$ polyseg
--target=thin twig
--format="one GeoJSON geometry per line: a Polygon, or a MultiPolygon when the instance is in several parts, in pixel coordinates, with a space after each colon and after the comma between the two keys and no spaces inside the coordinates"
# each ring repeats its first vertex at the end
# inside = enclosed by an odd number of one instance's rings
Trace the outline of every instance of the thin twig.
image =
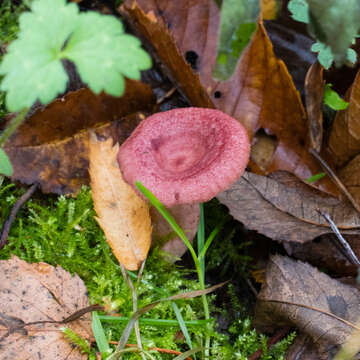
{"type": "Polygon", "coordinates": [[[310,149],[309,151],[320,163],[324,169],[332,179],[335,183],[336,185],[343,193],[348,199],[357,211],[360,213],[360,207],[346,188],[334,172],[321,157],[314,149],[310,149]]]}
{"type": "Polygon", "coordinates": [[[330,312],[307,305],[303,304],[295,303],[288,301],[269,299],[263,299],[259,297],[258,298],[257,300],[261,301],[268,302],[278,303],[286,305],[290,305],[304,308],[318,312],[333,318],[343,323],[356,330],[360,331],[360,327],[330,312]]]}
{"type": "Polygon", "coordinates": [[[351,247],[345,239],[341,234],[338,228],[334,222],[330,217],[329,214],[326,213],[320,210],[318,210],[319,214],[323,216],[328,222],[329,223],[331,228],[335,234],[348,260],[355,265],[360,266],[360,262],[358,258],[354,252],[351,247]]]}
{"type": "Polygon", "coordinates": [[[169,91],[168,91],[160,98],[157,100],[157,105],[161,104],[163,101],[172,96],[175,91],[177,90],[176,87],[171,88],[169,91]]]}
{"type": "Polygon", "coordinates": [[[25,203],[33,194],[36,190],[38,186],[37,184],[33,184],[18,200],[15,204],[11,211],[9,216],[3,225],[2,229],[0,233],[0,251],[6,244],[7,240],[10,229],[13,222],[18,212],[25,203]]]}

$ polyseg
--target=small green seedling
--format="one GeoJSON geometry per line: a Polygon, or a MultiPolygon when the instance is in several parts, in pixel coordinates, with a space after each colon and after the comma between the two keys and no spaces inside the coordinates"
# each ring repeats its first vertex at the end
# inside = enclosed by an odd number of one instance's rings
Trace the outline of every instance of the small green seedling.
{"type": "Polygon", "coordinates": [[[338,111],[339,110],[344,110],[348,107],[349,103],[345,101],[333,90],[332,89],[332,84],[328,83],[325,87],[324,98],[324,103],[334,110],[338,111]]]}
{"type": "MultiPolygon", "coordinates": [[[[68,78],[62,62],[68,60],[74,63],[83,82],[87,83],[92,91],[97,94],[103,91],[114,96],[119,96],[123,94],[125,85],[124,76],[136,80],[140,80],[140,71],[151,67],[151,58],[141,47],[140,41],[133,36],[124,33],[123,24],[116,17],[100,14],[92,11],[80,12],[78,6],[73,3],[67,4],[65,0],[35,0],[31,2],[30,12],[24,12],[19,18],[19,37],[10,44],[0,66],[0,75],[4,76],[0,89],[6,92],[6,105],[8,110],[12,112],[22,111],[18,117],[14,118],[11,124],[13,131],[2,134],[0,138],[0,148],[16,129],[25,117],[29,108],[38,100],[45,105],[49,103],[59,94],[65,92],[68,78]]],[[[3,155],[0,159],[0,174],[9,175],[8,166],[3,155]]]]}

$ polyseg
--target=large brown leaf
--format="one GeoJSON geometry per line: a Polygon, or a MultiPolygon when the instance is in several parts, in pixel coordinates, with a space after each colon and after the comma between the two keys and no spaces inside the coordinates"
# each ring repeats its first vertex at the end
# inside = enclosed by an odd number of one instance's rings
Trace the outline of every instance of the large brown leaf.
{"type": "MultiPolygon", "coordinates": [[[[54,267],[44,263],[29,264],[13,256],[9,261],[0,261],[0,301],[1,305],[0,316],[0,358],[4,360],[23,359],[65,360],[75,360],[86,359],[88,355],[83,355],[66,340],[60,329],[64,324],[36,324],[19,329],[5,336],[8,329],[6,325],[16,327],[24,323],[53,320],[61,321],[79,310],[89,305],[86,288],[81,280],[77,275],[73,276],[60,267],[54,267]]],[[[79,320],[68,323],[65,325],[88,340],[91,336],[91,316],[87,314],[79,320]]]]}
{"type": "Polygon", "coordinates": [[[97,220],[104,232],[108,243],[117,259],[129,270],[137,270],[146,257],[151,243],[151,220],[148,206],[143,199],[138,196],[129,184],[124,181],[117,161],[117,156],[119,149],[119,144],[114,145],[111,137],[105,141],[98,141],[95,134],[91,134],[89,154],[90,163],[90,167],[89,171],[91,180],[92,196],[94,201],[94,207],[97,214],[97,220]]]}
{"type": "Polygon", "coordinates": [[[39,110],[23,123],[16,133],[5,145],[5,150],[10,158],[14,168],[13,179],[27,184],[38,183],[44,192],[53,192],[59,194],[74,193],[83,185],[89,183],[88,170],[88,129],[94,129],[100,135],[107,137],[111,136],[117,142],[123,142],[140,121],[134,114],[138,111],[152,112],[156,99],[149,86],[137,81],[127,81],[126,92],[123,97],[117,98],[105,94],[95,95],[88,89],[81,89],[56,100],[44,109],[39,110]]]}
{"type": "MultiPolygon", "coordinates": [[[[259,129],[263,129],[269,134],[276,136],[278,143],[272,159],[264,173],[268,173],[281,169],[293,173],[303,180],[321,171],[320,167],[307,150],[307,126],[305,112],[299,95],[283,62],[275,57],[271,43],[261,22],[251,43],[244,52],[233,76],[228,81],[218,82],[212,79],[212,70],[215,63],[219,22],[219,10],[213,0],[189,0],[178,2],[166,0],[126,0],[120,11],[125,14],[138,31],[152,44],[160,58],[186,94],[193,105],[208,107],[208,101],[199,102],[197,97],[193,98],[194,86],[198,93],[205,90],[216,107],[239,120],[247,129],[251,138],[259,129]],[[173,40],[183,56],[190,62],[194,71],[199,74],[201,85],[194,81],[195,77],[182,76],[184,69],[178,66],[179,61],[167,61],[169,51],[164,45],[164,37],[169,43],[169,37],[173,37],[173,40]],[[158,36],[153,37],[155,29],[158,36]],[[186,89],[191,88],[191,92],[186,89]]],[[[338,194],[330,180],[325,179],[318,183],[319,188],[338,194]]]]}
{"type": "Polygon", "coordinates": [[[295,326],[302,332],[310,336],[315,343],[321,359],[330,359],[337,353],[337,346],[342,345],[351,333],[353,328],[340,320],[315,310],[295,305],[286,304],[281,302],[289,302],[312,307],[330,313],[354,324],[360,316],[359,304],[360,300],[360,292],[354,287],[343,284],[307,264],[277,255],[270,258],[269,264],[267,268],[265,281],[259,294],[254,322],[260,331],[268,331],[286,325],[295,326]],[[274,303],[270,300],[280,301],[274,303]]]}
{"type": "Polygon", "coordinates": [[[269,177],[262,176],[246,172],[231,188],[216,197],[229,208],[232,216],[243,223],[250,229],[255,230],[275,240],[301,242],[310,241],[319,235],[331,232],[328,224],[319,213],[318,210],[328,213],[336,224],[345,233],[360,232],[360,216],[352,206],[335,198],[327,196],[303,183],[293,176],[284,172],[278,172],[269,177]]]}

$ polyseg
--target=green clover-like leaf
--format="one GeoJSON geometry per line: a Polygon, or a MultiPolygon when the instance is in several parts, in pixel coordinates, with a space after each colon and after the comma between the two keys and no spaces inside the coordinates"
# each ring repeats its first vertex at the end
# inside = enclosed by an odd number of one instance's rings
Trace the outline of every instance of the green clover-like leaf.
{"type": "Polygon", "coordinates": [[[81,77],[95,93],[103,91],[115,96],[120,96],[124,91],[124,76],[134,79],[140,79],[140,71],[151,67],[151,60],[149,56],[141,47],[140,41],[135,37],[125,34],[121,22],[114,17],[100,14],[93,12],[80,13],[76,4],[67,4],[65,0],[34,0],[31,4],[31,12],[27,12],[21,15],[19,20],[20,26],[19,38],[11,43],[0,67],[0,75],[5,75],[0,88],[7,92],[6,99],[6,104],[9,111],[18,111],[25,107],[29,107],[37,100],[44,104],[50,103],[59,93],[65,92],[68,77],[62,65],[62,59],[68,59],[74,62],[81,77]]]}

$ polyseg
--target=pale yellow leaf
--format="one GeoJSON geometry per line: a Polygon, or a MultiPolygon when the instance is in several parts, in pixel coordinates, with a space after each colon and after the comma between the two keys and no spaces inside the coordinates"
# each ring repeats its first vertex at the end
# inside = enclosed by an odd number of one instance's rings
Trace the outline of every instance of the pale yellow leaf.
{"type": "Polygon", "coordinates": [[[116,156],[120,145],[113,146],[112,139],[101,141],[97,140],[95,133],[90,138],[90,166],[89,170],[91,179],[92,195],[94,202],[94,207],[97,214],[97,220],[104,232],[108,243],[117,259],[129,270],[136,270],[145,259],[149,249],[151,241],[151,220],[148,206],[123,179],[118,164],[116,156]]]}

